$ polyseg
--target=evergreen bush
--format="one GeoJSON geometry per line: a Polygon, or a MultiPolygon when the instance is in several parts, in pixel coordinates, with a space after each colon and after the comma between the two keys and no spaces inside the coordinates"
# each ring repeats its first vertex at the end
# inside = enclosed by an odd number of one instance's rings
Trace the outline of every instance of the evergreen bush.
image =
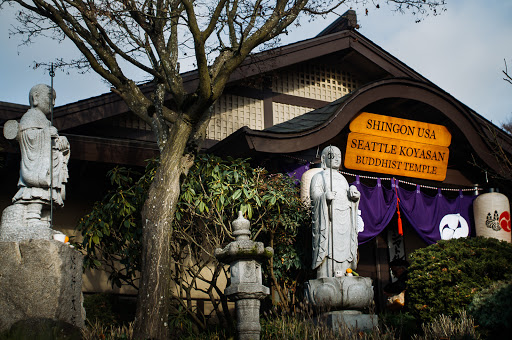
{"type": "Polygon", "coordinates": [[[409,269],[409,274],[406,304],[409,311],[416,319],[422,322],[429,322],[439,315],[456,316],[458,312],[468,307],[475,294],[495,281],[512,279],[512,244],[494,239],[476,237],[478,238],[460,239],[443,241],[415,251],[410,255],[411,265],[409,269]]]}
{"type": "Polygon", "coordinates": [[[512,281],[505,282],[503,281],[492,283],[491,286],[476,293],[471,303],[468,308],[468,312],[473,316],[478,324],[486,329],[491,334],[498,335],[495,333],[509,334],[512,329],[512,281]]]}
{"type": "Polygon", "coordinates": [[[117,324],[117,320],[114,311],[113,306],[115,298],[113,294],[101,293],[96,294],[84,295],[84,299],[83,306],[86,312],[86,321],[92,324],[98,322],[104,326],[108,326],[117,324]]]}

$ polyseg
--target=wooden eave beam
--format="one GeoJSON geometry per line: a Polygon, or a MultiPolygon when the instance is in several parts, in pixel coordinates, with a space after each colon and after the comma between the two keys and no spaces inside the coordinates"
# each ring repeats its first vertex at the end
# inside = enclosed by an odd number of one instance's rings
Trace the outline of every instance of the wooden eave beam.
{"type": "Polygon", "coordinates": [[[70,144],[71,154],[71,158],[86,161],[105,162],[117,164],[141,166],[145,166],[145,160],[157,157],[159,153],[156,143],[135,141],[122,141],[113,139],[89,137],[63,134],[68,138],[70,144]]]}
{"type": "MultiPolygon", "coordinates": [[[[225,143],[230,144],[241,143],[245,140],[251,140],[251,148],[257,152],[270,153],[293,153],[311,148],[326,142],[337,136],[364,107],[379,100],[390,98],[401,98],[419,101],[431,106],[441,112],[458,127],[470,144],[472,148],[483,161],[494,170],[499,170],[499,165],[493,155],[488,142],[483,139],[482,122],[477,120],[466,107],[441,89],[430,84],[410,79],[386,79],[365,86],[356,91],[345,100],[327,121],[312,129],[296,133],[278,133],[263,131],[254,131],[250,129],[240,130],[240,135],[233,136],[232,140],[228,137],[225,143]]],[[[220,142],[215,148],[222,148],[224,142],[220,142]]]]}

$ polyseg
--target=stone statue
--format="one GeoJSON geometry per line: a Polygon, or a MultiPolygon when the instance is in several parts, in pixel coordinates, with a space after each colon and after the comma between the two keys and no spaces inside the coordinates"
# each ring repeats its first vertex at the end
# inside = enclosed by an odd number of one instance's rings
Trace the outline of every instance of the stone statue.
{"type": "Polygon", "coordinates": [[[54,205],[62,207],[65,196],[65,184],[68,178],[67,166],[70,154],[69,142],[66,137],[59,136],[56,128],[52,126],[47,117],[50,113],[55,101],[55,91],[51,92],[51,88],[43,83],[31,88],[29,95],[30,108],[22,117],[19,123],[12,120],[5,123],[4,130],[4,136],[8,139],[15,139],[19,142],[21,154],[20,173],[17,192],[13,198],[13,206],[6,208],[2,217],[2,228],[6,229],[5,224],[18,224],[16,216],[23,215],[21,222],[25,228],[37,225],[49,226],[49,211],[50,199],[54,205]]]}
{"type": "Polygon", "coordinates": [[[355,270],[357,266],[358,231],[358,206],[360,194],[355,186],[349,186],[344,176],[337,171],[341,164],[341,151],[336,146],[329,146],[322,151],[321,158],[322,166],[324,170],[314,175],[311,181],[310,190],[310,195],[312,202],[313,221],[312,232],[313,259],[312,268],[317,270],[317,278],[324,278],[345,275],[347,267],[355,270]]]}
{"type": "Polygon", "coordinates": [[[312,268],[317,270],[316,278],[305,282],[305,292],[306,300],[321,313],[328,327],[335,331],[344,325],[352,329],[363,330],[369,330],[378,325],[378,319],[375,315],[363,314],[362,310],[369,308],[373,303],[374,292],[371,278],[352,274],[357,268],[358,256],[358,233],[363,230],[364,224],[358,213],[360,193],[354,185],[350,186],[342,174],[338,172],[341,162],[341,151],[336,146],[329,146],[322,151],[321,158],[323,170],[317,173],[312,177],[310,187],[310,195],[312,202],[313,221],[312,232],[313,259],[312,268]]]}
{"type": "Polygon", "coordinates": [[[70,147],[67,139],[59,134],[47,118],[54,104],[55,94],[48,85],[36,85],[30,91],[29,96],[30,108],[22,117],[19,123],[14,120],[6,121],[3,131],[5,138],[18,141],[21,153],[20,172],[17,191],[13,198],[13,204],[4,209],[0,224],[0,300],[3,304],[0,310],[0,333],[11,329],[22,330],[28,328],[30,335],[38,333],[31,330],[36,326],[46,327],[51,324],[67,324],[66,328],[74,331],[85,326],[85,312],[83,308],[82,279],[83,255],[64,242],[64,234],[51,228],[49,216],[51,202],[56,206],[63,206],[65,187],[68,177],[67,166],[70,154],[70,147]]]}

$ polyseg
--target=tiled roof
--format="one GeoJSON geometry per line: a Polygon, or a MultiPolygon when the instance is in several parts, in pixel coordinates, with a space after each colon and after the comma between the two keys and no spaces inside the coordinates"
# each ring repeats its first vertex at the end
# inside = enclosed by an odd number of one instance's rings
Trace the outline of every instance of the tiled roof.
{"type": "Polygon", "coordinates": [[[309,112],[304,114],[282,123],[273,126],[262,130],[266,132],[281,133],[295,133],[305,131],[320,125],[326,122],[343,102],[348,98],[350,94],[348,94],[338,99],[323,107],[309,112]]]}

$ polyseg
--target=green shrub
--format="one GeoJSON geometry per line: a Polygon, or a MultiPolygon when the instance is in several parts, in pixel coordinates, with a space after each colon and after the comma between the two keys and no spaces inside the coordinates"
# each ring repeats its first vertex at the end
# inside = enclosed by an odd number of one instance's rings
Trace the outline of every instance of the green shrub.
{"type": "Polygon", "coordinates": [[[98,323],[105,327],[112,326],[118,326],[122,324],[126,324],[134,320],[136,305],[135,299],[123,298],[121,296],[109,293],[97,293],[95,294],[90,294],[84,295],[84,308],[86,312],[86,321],[90,324],[94,324],[98,323]]]}
{"type": "Polygon", "coordinates": [[[512,278],[512,245],[506,242],[485,238],[471,238],[445,241],[440,241],[436,244],[417,250],[411,254],[411,264],[409,268],[408,293],[406,300],[406,305],[410,313],[418,320],[429,322],[439,315],[454,316],[462,309],[466,309],[471,302],[475,293],[489,286],[492,282],[512,278]]]}
{"type": "Polygon", "coordinates": [[[416,333],[418,329],[418,325],[415,318],[411,314],[407,312],[403,312],[395,313],[388,312],[379,315],[379,320],[380,324],[390,329],[394,330],[394,332],[399,339],[408,339],[416,333]]]}
{"type": "MultiPolygon", "coordinates": [[[[224,159],[211,155],[200,154],[196,157],[195,162],[181,186],[181,192],[173,225],[173,234],[170,252],[172,259],[172,286],[178,287],[180,294],[171,301],[181,306],[200,330],[205,330],[211,317],[215,316],[223,324],[232,324],[234,319],[229,311],[227,298],[220,287],[226,275],[227,267],[217,261],[213,255],[215,248],[222,247],[234,239],[230,225],[241,210],[251,222],[251,238],[274,248],[274,257],[262,264],[264,284],[272,286],[278,294],[280,303],[287,308],[295,303],[302,283],[310,270],[308,263],[307,241],[311,234],[307,227],[310,221],[309,211],[300,199],[300,189],[292,178],[285,174],[271,174],[261,168],[254,168],[244,159],[224,159]],[[213,309],[212,315],[203,315],[191,304],[197,290],[209,295],[213,309]]],[[[80,221],[78,228],[82,233],[83,241],[75,246],[85,252],[84,267],[89,268],[100,268],[108,272],[110,282],[114,285],[130,285],[136,289],[141,263],[141,210],[158,162],[150,162],[142,175],[125,168],[116,168],[108,173],[114,188],[80,221]]]]}
{"type": "Polygon", "coordinates": [[[83,305],[86,312],[86,318],[89,323],[94,324],[98,322],[104,326],[109,325],[113,325],[117,323],[115,314],[113,310],[113,304],[114,294],[98,293],[99,294],[84,295],[84,301],[83,305]]]}
{"type": "Polygon", "coordinates": [[[506,282],[501,281],[494,283],[489,287],[475,294],[471,303],[468,308],[468,312],[473,316],[478,324],[486,329],[490,334],[494,334],[496,330],[500,331],[503,334],[508,334],[512,329],[512,281],[506,282]]]}

